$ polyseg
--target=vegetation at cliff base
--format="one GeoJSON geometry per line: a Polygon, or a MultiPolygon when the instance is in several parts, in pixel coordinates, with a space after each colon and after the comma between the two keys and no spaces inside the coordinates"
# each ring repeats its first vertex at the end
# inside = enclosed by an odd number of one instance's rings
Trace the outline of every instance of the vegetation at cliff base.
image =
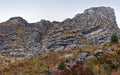
{"type": "Polygon", "coordinates": [[[118,42],[118,38],[116,34],[112,34],[111,39],[111,43],[117,43],[118,42]]]}

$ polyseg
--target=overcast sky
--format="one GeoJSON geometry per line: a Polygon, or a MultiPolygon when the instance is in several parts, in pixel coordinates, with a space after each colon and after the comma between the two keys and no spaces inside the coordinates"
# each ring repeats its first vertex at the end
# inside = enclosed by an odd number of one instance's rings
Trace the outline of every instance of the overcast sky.
{"type": "Polygon", "coordinates": [[[50,20],[51,21],[55,20],[57,21],[61,21],[67,18],[71,18],[75,16],[77,13],[81,13],[86,9],[92,7],[104,6],[109,7],[107,6],[114,8],[115,10],[117,21],[117,22],[120,28],[120,0],[0,0],[0,22],[6,21],[7,20],[11,17],[20,16],[27,20],[29,22],[36,22],[41,20],[42,19],[50,20]]]}

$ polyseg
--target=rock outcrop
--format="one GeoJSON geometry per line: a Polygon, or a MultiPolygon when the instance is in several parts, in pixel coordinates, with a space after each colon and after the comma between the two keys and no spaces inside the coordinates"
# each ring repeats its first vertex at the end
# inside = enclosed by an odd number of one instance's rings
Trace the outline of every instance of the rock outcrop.
{"type": "Polygon", "coordinates": [[[0,26],[0,52],[1,52],[7,55],[18,56],[29,56],[38,54],[45,50],[52,50],[56,51],[63,50],[69,50],[73,49],[78,48],[89,45],[96,45],[103,44],[107,42],[109,42],[109,40],[112,34],[115,33],[120,37],[119,34],[120,36],[119,32],[120,32],[116,22],[116,19],[114,9],[109,7],[94,7],[84,11],[83,13],[79,14],[78,14],[74,17],[72,19],[68,18],[61,22],[55,22],[57,21],[52,22],[45,20],[41,20],[40,22],[34,23],[28,23],[27,21],[20,17],[14,17],[5,22],[1,23],[0,26]]]}
{"type": "Polygon", "coordinates": [[[119,36],[119,28],[117,26],[116,19],[114,11],[115,10],[109,7],[94,7],[89,9],[88,9],[83,12],[84,13],[78,14],[74,17],[71,19],[69,18],[60,23],[47,34],[48,37],[46,39],[46,45],[48,50],[67,50],[77,48],[79,48],[83,46],[92,45],[97,45],[102,44],[108,42],[109,42],[109,40],[112,34],[115,33],[119,36]]]}

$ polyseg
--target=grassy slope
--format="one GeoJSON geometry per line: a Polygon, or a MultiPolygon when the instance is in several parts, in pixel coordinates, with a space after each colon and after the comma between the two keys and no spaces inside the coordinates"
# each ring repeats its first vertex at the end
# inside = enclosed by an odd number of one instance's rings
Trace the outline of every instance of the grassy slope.
{"type": "MultiPolygon", "coordinates": [[[[60,64],[61,61],[66,61],[66,58],[62,57],[63,55],[68,54],[72,54],[75,56],[68,58],[70,59],[75,58],[79,52],[83,51],[85,52],[89,52],[91,53],[96,50],[101,49],[103,50],[110,47],[114,46],[114,49],[117,50],[118,54],[117,53],[117,57],[112,57],[115,55],[111,56],[113,55],[106,55],[105,59],[106,59],[105,61],[109,63],[107,64],[98,64],[98,63],[96,64],[97,61],[100,62],[102,61],[92,59],[91,61],[92,67],[92,71],[95,72],[93,73],[97,75],[97,74],[99,70],[100,67],[102,72],[100,73],[103,73],[107,75],[108,74],[108,70],[104,70],[106,69],[101,66],[105,66],[113,64],[114,63],[111,63],[112,60],[117,60],[120,49],[120,43],[114,44],[109,43],[104,45],[98,46],[94,46],[84,47],[80,49],[72,50],[62,51],[58,52],[54,52],[48,51],[43,53],[43,54],[36,57],[26,58],[19,60],[15,60],[15,62],[10,62],[11,60],[8,62],[10,64],[6,65],[1,65],[0,74],[11,75],[15,74],[16,75],[33,75],[33,74],[35,75],[43,73],[44,74],[54,70],[58,68],[55,67],[59,64],[60,64]],[[107,60],[108,58],[109,60],[107,60]],[[110,61],[110,64],[109,62],[110,61]]],[[[120,72],[120,71],[118,68],[116,72],[120,72]]],[[[1,58],[1,59],[0,61],[1,61],[5,60],[1,58]]],[[[103,59],[100,59],[104,61],[104,57],[103,59]]],[[[1,64],[3,64],[2,62],[1,64]]]]}

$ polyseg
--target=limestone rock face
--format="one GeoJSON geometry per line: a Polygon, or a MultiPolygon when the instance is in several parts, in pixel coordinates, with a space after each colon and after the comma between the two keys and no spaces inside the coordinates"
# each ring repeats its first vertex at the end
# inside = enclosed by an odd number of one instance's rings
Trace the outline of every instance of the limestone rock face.
{"type": "Polygon", "coordinates": [[[38,53],[42,52],[41,51],[41,46],[42,48],[41,41],[42,40],[44,35],[46,34],[49,27],[52,26],[51,23],[51,22],[44,20],[39,21],[41,22],[33,23],[28,23],[27,21],[20,17],[12,17],[14,18],[10,18],[8,21],[1,23],[0,24],[0,52],[6,55],[17,56],[28,56],[38,53]]]}
{"type": "Polygon", "coordinates": [[[66,50],[77,48],[79,48],[83,46],[92,45],[97,45],[102,44],[108,42],[109,42],[109,40],[112,34],[115,33],[119,36],[119,29],[116,22],[116,18],[115,16],[114,9],[109,7],[95,7],[88,9],[83,12],[84,13],[78,14],[74,17],[72,19],[68,18],[64,20],[64,21],[60,23],[47,34],[48,35],[47,39],[46,44],[48,50],[51,49],[55,50],[57,48],[61,48],[61,47],[66,50]]]}
{"type": "Polygon", "coordinates": [[[40,53],[45,50],[52,50],[56,51],[63,50],[69,50],[79,48],[84,46],[93,45],[97,45],[102,44],[108,42],[112,34],[115,33],[120,37],[120,31],[117,25],[116,20],[114,9],[110,7],[91,7],[93,8],[86,9],[83,13],[75,15],[76,16],[72,18],[68,18],[61,22],[54,21],[52,22],[46,20],[42,20],[38,22],[34,23],[28,23],[27,21],[20,17],[14,17],[5,22],[1,23],[0,24],[0,52],[8,55],[17,56],[26,56],[35,55],[40,53]]]}

